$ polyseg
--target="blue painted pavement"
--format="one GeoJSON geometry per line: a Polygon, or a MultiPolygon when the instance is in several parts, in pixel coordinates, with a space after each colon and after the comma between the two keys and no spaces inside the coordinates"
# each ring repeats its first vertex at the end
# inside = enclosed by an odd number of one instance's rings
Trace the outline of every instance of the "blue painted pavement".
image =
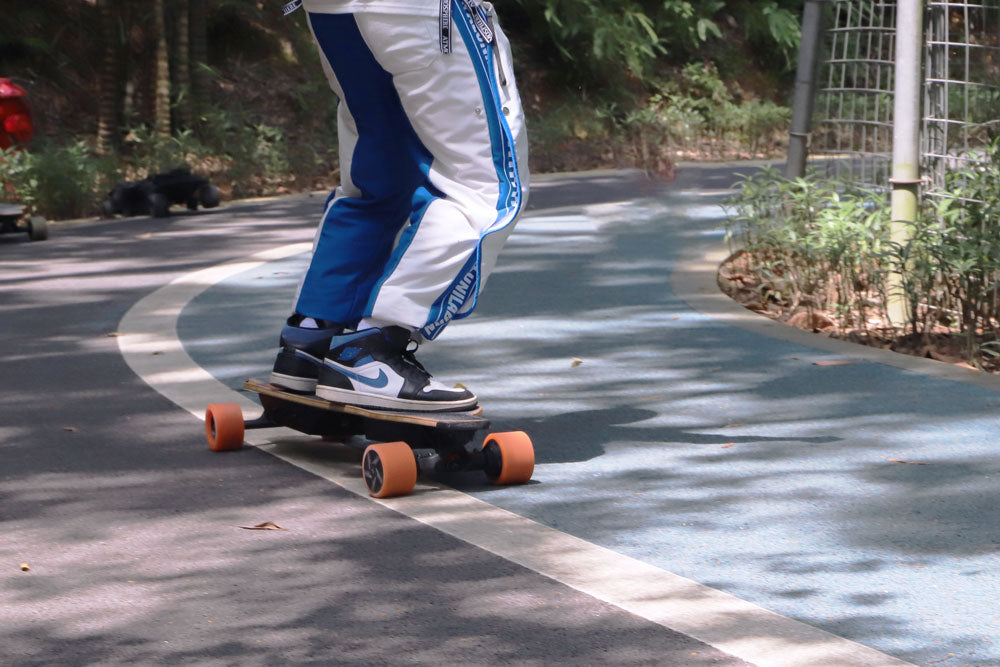
{"type": "MultiPolygon", "coordinates": [[[[535,441],[538,463],[532,486],[495,488],[470,475],[449,480],[457,487],[489,503],[917,664],[1000,665],[1000,449],[1000,395],[997,391],[756,333],[695,309],[674,292],[670,278],[676,266],[708,247],[722,248],[723,190],[733,181],[731,167],[689,167],[667,189],[649,189],[630,172],[542,178],[472,318],[453,326],[418,355],[440,380],[462,382],[477,392],[498,430],[525,429],[535,441]],[[854,361],[849,365],[816,366],[822,358],[854,361]]],[[[306,256],[296,256],[234,277],[208,290],[186,308],[178,324],[181,337],[193,359],[233,387],[268,371],[306,256]]]]}

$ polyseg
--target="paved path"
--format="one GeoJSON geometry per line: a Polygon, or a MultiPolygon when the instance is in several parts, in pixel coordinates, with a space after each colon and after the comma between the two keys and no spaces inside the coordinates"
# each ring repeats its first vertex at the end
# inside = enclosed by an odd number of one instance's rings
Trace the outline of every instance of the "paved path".
{"type": "MultiPolygon", "coordinates": [[[[190,533],[196,548],[174,566],[188,577],[207,553],[217,569],[199,573],[192,582],[220,593],[229,585],[245,616],[265,603],[280,620],[285,645],[320,651],[317,628],[343,618],[303,592],[344,591],[304,566],[305,553],[335,582],[344,552],[323,526],[344,526],[344,512],[380,521],[350,526],[366,554],[389,547],[406,562],[441,539],[471,578],[498,579],[466,568],[467,561],[532,579],[496,581],[494,602],[464,617],[487,614],[504,630],[474,641],[483,662],[543,660],[529,638],[519,653],[502,646],[526,628],[506,625],[516,617],[543,637],[552,634],[523,613],[552,595],[564,595],[578,614],[601,619],[597,626],[568,623],[593,641],[563,640],[544,659],[694,664],[736,656],[761,664],[893,664],[893,657],[919,664],[1000,665],[998,599],[997,382],[963,370],[821,339],[760,319],[719,297],[712,278],[723,248],[719,204],[733,180],[731,167],[690,167],[666,190],[646,185],[632,173],[571,175],[541,180],[474,317],[453,326],[420,356],[441,379],[459,379],[476,390],[499,428],[523,428],[533,435],[539,462],[532,486],[495,489],[470,475],[423,486],[408,499],[382,505],[340,490],[360,491],[352,463],[338,460],[335,448],[281,435],[261,435],[260,447],[319,475],[315,478],[253,454],[213,457],[191,451],[191,420],[128,379],[105,340],[87,340],[97,357],[67,384],[55,373],[70,407],[99,400],[84,389],[105,363],[124,386],[113,393],[142,444],[169,443],[169,452],[129,452],[125,472],[109,475],[107,444],[89,477],[80,454],[58,447],[68,478],[30,451],[22,419],[1,422],[22,465],[0,479],[0,490],[28,515],[1,517],[29,545],[61,544],[65,566],[103,553],[81,541],[127,517],[110,499],[122,488],[143,497],[141,508],[157,506],[144,484],[169,482],[176,519],[151,511],[157,547],[190,533]],[[303,613],[289,613],[273,589],[248,592],[243,577],[229,578],[237,543],[253,544],[269,563],[287,562],[303,613]],[[248,502],[255,518],[291,522],[296,530],[262,536],[249,531],[219,539],[220,522],[234,524],[248,502]],[[222,500],[191,480],[217,476],[220,492],[243,480],[235,498],[222,500]],[[73,505],[71,493],[53,491],[69,479],[89,501],[73,505]],[[640,633],[626,642],[612,640],[621,622],[640,633]],[[97,510],[96,523],[73,524],[71,517],[97,510]],[[292,639],[297,622],[305,626],[304,648],[292,639]],[[828,358],[852,362],[835,367],[814,364],[828,358]],[[139,460],[150,461],[145,478],[134,470],[139,460]],[[171,461],[187,473],[169,476],[171,461]],[[193,512],[206,494],[213,504],[193,512]]],[[[48,307],[39,293],[23,309],[48,323],[62,311],[81,317],[111,300],[123,318],[117,340],[130,363],[167,397],[193,411],[270,366],[275,336],[306,258],[308,200],[269,202],[228,213],[243,241],[222,254],[223,224],[186,217],[164,234],[165,248],[193,249],[189,260],[174,256],[158,274],[138,271],[147,289],[90,278],[116,297],[48,307]]],[[[456,591],[452,573],[420,573],[458,596],[444,605],[456,627],[469,594],[456,591]]],[[[201,606],[171,587],[154,586],[147,599],[178,602],[185,625],[201,606]]],[[[240,625],[234,645],[198,640],[224,657],[246,648],[248,627],[240,625]]],[[[359,659],[376,650],[356,623],[341,636],[355,640],[359,659]]],[[[392,565],[349,556],[349,561],[408,582],[392,565]]],[[[469,661],[460,643],[440,641],[441,632],[432,635],[452,659],[469,661]]],[[[108,575],[103,592],[113,610],[117,579],[108,575]]],[[[272,642],[276,634],[258,616],[253,625],[272,642]]],[[[25,602],[32,590],[23,578],[13,580],[25,602]]],[[[111,434],[109,421],[85,412],[97,427],[111,434]]],[[[386,625],[385,632],[413,639],[407,628],[386,625]]],[[[109,543],[118,555],[127,536],[116,533],[109,543]]],[[[162,601],[147,618],[171,618],[162,601]]],[[[136,631],[136,645],[149,646],[149,629],[136,631]]],[[[139,650],[106,640],[122,656],[139,650]]],[[[41,639],[17,642],[26,656],[41,639]]],[[[78,438],[84,432],[51,430],[59,438],[78,438]]],[[[222,613],[223,625],[232,633],[235,617],[222,613]]],[[[130,518],[128,528],[152,538],[130,518]]]]}
{"type": "MultiPolygon", "coordinates": [[[[54,226],[51,240],[41,243],[0,236],[0,367],[3,379],[0,407],[0,643],[3,665],[136,664],[261,665],[290,664],[499,664],[744,665],[716,649],[393,511],[253,448],[229,457],[205,449],[200,421],[149,386],[127,366],[120,350],[123,323],[138,304],[153,302],[172,285],[198,290],[212,285],[190,283],[204,269],[308,239],[322,198],[292,197],[260,204],[236,205],[208,214],[54,226]],[[267,520],[283,526],[285,531],[242,530],[267,520]]],[[[169,362],[176,351],[148,338],[145,358],[169,362]]],[[[173,322],[179,313],[154,309],[146,323],[173,322]]],[[[150,381],[182,382],[167,363],[150,381]]],[[[255,332],[272,325],[254,320],[246,325],[255,332]]],[[[257,291],[245,315],[253,314],[257,291]]]]}

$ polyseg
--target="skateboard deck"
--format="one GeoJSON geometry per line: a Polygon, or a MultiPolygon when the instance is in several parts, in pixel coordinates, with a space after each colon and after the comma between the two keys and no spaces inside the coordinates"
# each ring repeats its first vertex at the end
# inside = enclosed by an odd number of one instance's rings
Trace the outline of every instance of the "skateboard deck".
{"type": "Polygon", "coordinates": [[[239,404],[213,404],[208,407],[205,424],[207,442],[213,451],[240,449],[245,429],[288,427],[300,432],[364,449],[362,460],[363,474],[370,493],[376,497],[408,494],[415,484],[417,472],[438,473],[472,469],[483,470],[489,480],[499,484],[523,483],[530,479],[534,465],[534,454],[530,439],[522,431],[489,434],[481,446],[473,443],[476,433],[491,427],[479,406],[471,410],[451,412],[401,411],[371,408],[329,401],[316,396],[292,392],[255,379],[247,379],[243,388],[259,396],[264,411],[260,417],[245,422],[239,404]]]}
{"type": "MultiPolygon", "coordinates": [[[[257,393],[261,398],[263,404],[267,400],[266,409],[276,401],[303,406],[303,408],[327,411],[365,420],[371,420],[404,426],[416,426],[447,431],[473,431],[489,428],[490,422],[482,416],[481,405],[466,411],[442,412],[418,411],[401,411],[360,406],[329,401],[313,395],[291,392],[255,379],[248,379],[243,386],[246,390],[257,393]]],[[[314,435],[330,435],[319,431],[314,435]]]]}

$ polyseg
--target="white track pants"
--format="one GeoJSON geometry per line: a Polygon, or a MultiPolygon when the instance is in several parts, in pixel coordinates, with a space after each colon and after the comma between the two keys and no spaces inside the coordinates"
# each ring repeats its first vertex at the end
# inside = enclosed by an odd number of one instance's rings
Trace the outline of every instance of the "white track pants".
{"type": "Polygon", "coordinates": [[[342,182],[329,201],[317,236],[312,261],[300,288],[296,310],[304,315],[353,325],[362,317],[418,329],[425,338],[434,339],[450,320],[469,315],[526,198],[528,185],[526,132],[507,39],[495,21],[489,3],[479,9],[480,17],[492,21],[496,39],[486,44],[461,0],[453,0],[452,54],[440,53],[437,18],[371,13],[342,14],[308,13],[331,87],[340,99],[338,114],[342,182]]]}

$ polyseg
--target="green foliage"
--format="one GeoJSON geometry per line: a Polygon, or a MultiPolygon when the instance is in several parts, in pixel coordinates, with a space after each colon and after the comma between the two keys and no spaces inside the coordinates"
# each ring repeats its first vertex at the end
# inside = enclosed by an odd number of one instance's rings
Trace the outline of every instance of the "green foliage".
{"type": "MultiPolygon", "coordinates": [[[[775,0],[754,1],[752,8],[746,7],[740,15],[749,38],[754,42],[773,44],[784,59],[785,68],[793,69],[801,36],[801,28],[799,15],[775,0]]],[[[796,3],[797,10],[802,3],[796,3]]]]}
{"type": "Polygon", "coordinates": [[[625,70],[638,80],[647,80],[655,61],[661,57],[681,58],[692,53],[705,42],[722,34],[713,16],[726,5],[720,0],[629,0],[611,4],[602,0],[516,0],[527,17],[536,44],[550,45],[565,63],[569,63],[583,80],[613,82],[620,81],[625,70]]]}
{"type": "MultiPolygon", "coordinates": [[[[28,203],[58,201],[38,188],[56,187],[37,176],[37,165],[59,142],[68,184],[75,183],[73,171],[102,172],[89,204],[60,204],[60,208],[97,210],[110,185],[185,165],[238,196],[275,193],[286,187],[325,187],[336,168],[336,102],[326,85],[303,13],[276,22],[276,6],[239,0],[213,0],[199,4],[204,11],[197,27],[206,29],[208,52],[189,53],[196,81],[174,81],[174,102],[191,101],[191,108],[176,116],[173,136],[165,139],[147,130],[150,94],[148,75],[154,53],[148,3],[113,2],[114,25],[105,35],[97,3],[37,0],[11,16],[9,30],[0,35],[0,71],[35,80],[28,90],[39,134],[30,151],[0,167],[6,184],[19,180],[5,195],[28,203]],[[114,174],[76,142],[94,131],[97,108],[93,87],[105,49],[105,38],[116,48],[117,111],[112,112],[114,174]],[[81,27],[75,31],[58,31],[63,24],[81,27]]],[[[745,35],[754,41],[754,52],[776,51],[775,45],[790,44],[795,34],[783,20],[793,16],[802,0],[622,0],[514,0],[501,7],[502,21],[515,42],[522,93],[529,111],[534,156],[546,155],[545,170],[632,165],[667,172],[674,151],[728,156],[775,152],[773,138],[789,112],[771,102],[742,100],[722,82],[734,74],[707,64],[729,50],[747,56],[745,35]]],[[[178,36],[172,27],[166,36],[173,58],[178,36]]],[[[168,25],[173,25],[179,5],[167,3],[168,25]]]]}
{"type": "Polygon", "coordinates": [[[31,183],[30,154],[15,148],[11,148],[0,152],[0,182],[3,186],[0,190],[0,201],[9,202],[18,202],[30,205],[34,203],[33,190],[31,183]]]}
{"type": "MultiPolygon", "coordinates": [[[[229,112],[218,108],[209,108],[201,113],[197,132],[186,130],[169,137],[159,136],[147,128],[137,128],[128,134],[125,151],[117,157],[123,160],[123,173],[129,180],[180,167],[186,167],[204,175],[217,182],[230,183],[236,196],[247,196],[275,191],[280,184],[291,180],[293,168],[289,156],[294,149],[289,143],[281,129],[266,123],[254,122],[249,115],[229,112]]],[[[296,167],[305,171],[322,160],[314,155],[313,165],[299,159],[296,167]]]]}
{"type": "Polygon", "coordinates": [[[745,177],[732,201],[726,237],[745,252],[747,270],[754,276],[763,300],[776,300],[793,309],[804,308],[837,313],[845,324],[865,330],[872,315],[885,322],[891,273],[899,274],[909,313],[909,332],[921,336],[947,330],[965,339],[965,354],[970,363],[983,363],[984,357],[1000,357],[1000,236],[996,233],[1000,218],[1000,138],[996,138],[967,168],[955,170],[948,178],[946,192],[926,199],[903,244],[890,242],[889,205],[885,194],[854,189],[812,176],[788,181],[772,168],[745,177]]]}
{"type": "Polygon", "coordinates": [[[632,81],[647,85],[653,84],[664,63],[681,64],[691,61],[708,45],[724,38],[723,25],[742,26],[746,37],[767,61],[773,52],[782,60],[775,66],[786,71],[792,70],[800,38],[799,16],[802,0],[776,0],[729,2],[718,0],[625,0],[619,3],[600,0],[515,0],[513,8],[521,12],[518,23],[530,32],[530,39],[537,49],[548,54],[570,81],[583,85],[600,84],[613,89],[632,81]]]}
{"type": "Polygon", "coordinates": [[[986,330],[1000,337],[1000,238],[997,234],[997,224],[1000,220],[1000,204],[996,198],[1000,188],[1000,137],[984,148],[981,159],[964,168],[949,173],[946,179],[946,196],[931,202],[913,230],[913,242],[905,251],[908,258],[916,258],[918,262],[906,266],[908,278],[913,282],[926,285],[936,283],[925,310],[916,305],[911,306],[911,314],[917,328],[927,329],[930,313],[954,313],[950,324],[966,335],[971,353],[975,335],[986,330]],[[934,260],[920,263],[922,251],[934,260]]]}
{"type": "Polygon", "coordinates": [[[736,107],[736,128],[740,141],[750,155],[756,155],[770,152],[768,142],[772,141],[777,133],[783,133],[787,130],[791,117],[791,109],[774,103],[768,100],[751,100],[736,107]]]}
{"type": "Polygon", "coordinates": [[[189,158],[208,151],[195,139],[190,131],[184,131],[175,136],[161,136],[148,127],[139,127],[129,132],[125,139],[124,150],[119,157],[125,160],[124,171],[133,177],[151,174],[188,166],[189,158]]]}
{"type": "Polygon", "coordinates": [[[11,199],[26,204],[31,210],[52,218],[74,218],[93,214],[98,196],[109,184],[110,166],[106,160],[93,156],[85,142],[76,142],[65,146],[60,146],[50,143],[39,143],[30,151],[7,151],[0,158],[0,180],[9,184],[13,192],[7,195],[11,199]]]}
{"type": "Polygon", "coordinates": [[[753,156],[771,151],[777,133],[787,127],[791,111],[770,101],[752,100],[739,103],[729,91],[713,65],[700,63],[684,66],[679,81],[663,83],[644,106],[628,109],[612,103],[599,110],[598,116],[606,119],[618,130],[635,139],[674,149],[693,149],[722,155],[740,152],[753,156]]]}
{"type": "Polygon", "coordinates": [[[884,196],[811,177],[787,180],[772,168],[745,177],[731,205],[733,212],[727,227],[727,238],[741,247],[750,259],[750,271],[759,278],[763,298],[782,301],[791,309],[825,310],[839,313],[847,323],[866,328],[872,310],[884,306],[885,261],[889,239],[889,217],[884,196]]]}
{"type": "Polygon", "coordinates": [[[230,159],[228,176],[236,195],[248,195],[254,190],[249,186],[254,178],[273,187],[282,181],[292,169],[286,152],[288,148],[280,129],[264,124],[258,124],[246,128],[239,135],[239,140],[232,145],[226,154],[230,159]]]}
{"type": "MultiPolygon", "coordinates": [[[[190,130],[181,131],[174,136],[164,137],[145,127],[139,127],[129,132],[120,153],[103,158],[95,156],[87,142],[77,141],[65,146],[46,141],[35,142],[29,150],[9,150],[0,155],[0,181],[8,186],[1,193],[7,200],[23,203],[35,211],[53,219],[80,217],[97,214],[105,195],[116,182],[139,180],[149,175],[184,167],[208,177],[215,183],[231,184],[236,197],[275,192],[280,185],[293,179],[290,153],[297,148],[290,145],[281,129],[264,123],[251,123],[247,117],[227,113],[220,109],[209,109],[201,117],[198,135],[190,130]]],[[[296,169],[307,177],[329,170],[331,155],[302,149],[297,151],[296,169]]]]}

